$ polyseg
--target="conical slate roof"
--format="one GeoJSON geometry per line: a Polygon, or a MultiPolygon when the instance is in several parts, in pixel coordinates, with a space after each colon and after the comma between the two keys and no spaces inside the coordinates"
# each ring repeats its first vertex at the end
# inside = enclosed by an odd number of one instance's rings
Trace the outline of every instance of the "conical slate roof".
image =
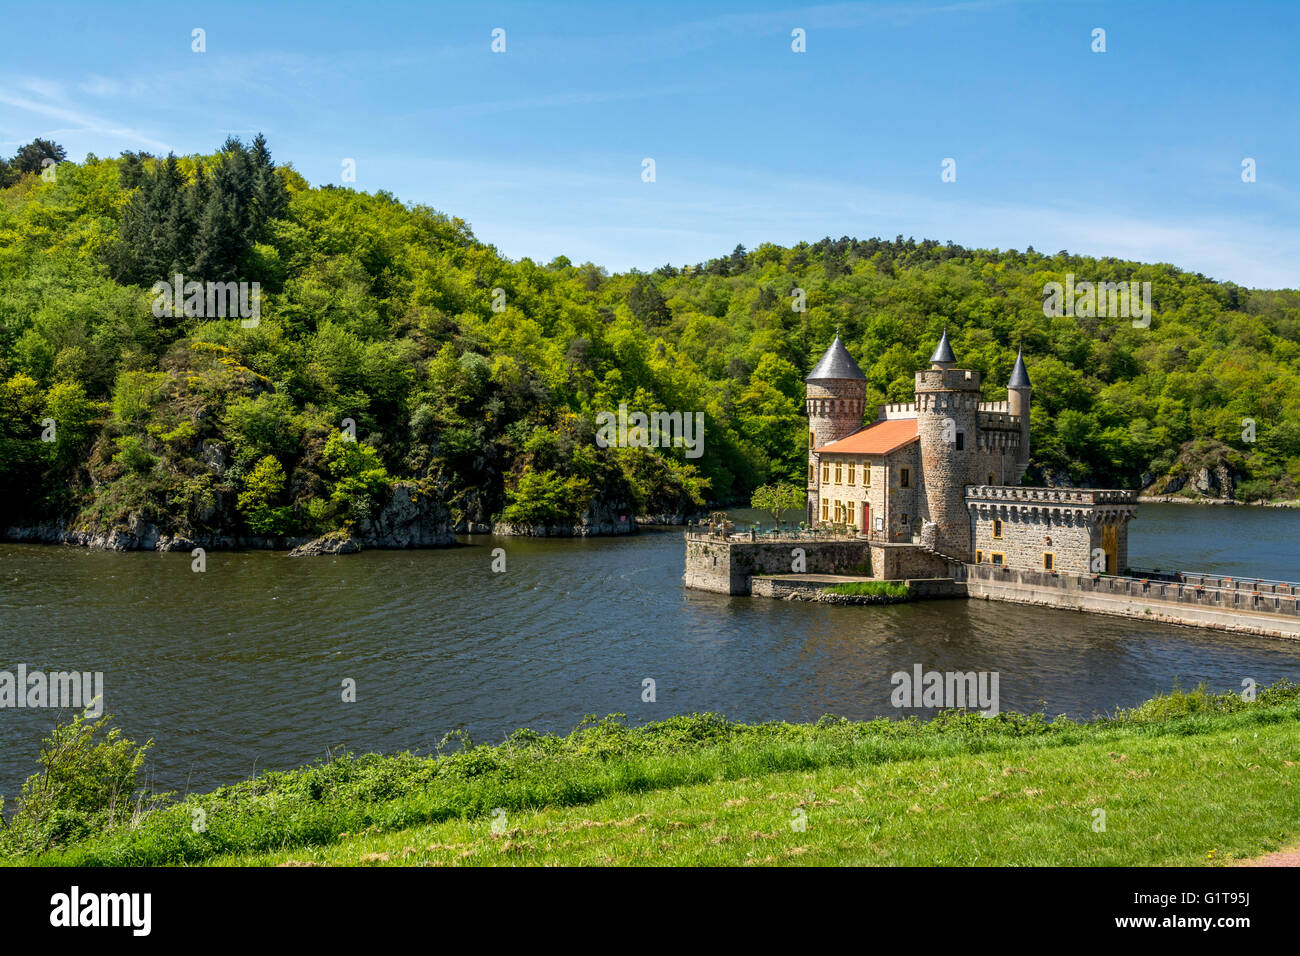
{"type": "Polygon", "coordinates": [[[937,364],[944,363],[955,364],[956,360],[949,341],[946,328],[930,360],[931,364],[937,364]]]}
{"type": "Polygon", "coordinates": [[[1025,364],[1024,364],[1022,351],[1019,351],[1017,357],[1007,388],[1027,388],[1031,387],[1025,364]]]}
{"type": "Polygon", "coordinates": [[[833,342],[812,371],[806,378],[806,382],[818,380],[865,380],[865,375],[844,346],[838,334],[833,342]]]}

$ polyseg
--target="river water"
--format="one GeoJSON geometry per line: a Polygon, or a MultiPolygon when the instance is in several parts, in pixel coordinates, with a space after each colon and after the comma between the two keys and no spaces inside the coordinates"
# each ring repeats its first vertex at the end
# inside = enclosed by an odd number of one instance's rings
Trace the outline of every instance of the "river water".
{"type": "MultiPolygon", "coordinates": [[[[681,529],[620,538],[562,540],[474,537],[455,548],[288,560],[282,552],[208,553],[206,573],[193,573],[188,554],[101,553],[70,547],[0,544],[0,670],[103,671],[106,708],[132,739],[154,738],[151,783],[160,789],[205,790],[268,769],[288,769],[345,747],[357,751],[429,750],[449,731],[466,730],[476,741],[497,742],[518,726],[566,733],[587,714],[625,713],[635,723],[693,711],[714,711],[742,720],[811,720],[828,713],[854,718],[899,715],[889,702],[892,672],[914,668],[998,672],[1001,708],[1083,717],[1138,703],[1155,693],[1204,681],[1217,690],[1240,689],[1242,680],[1300,679],[1300,643],[1013,605],[959,600],[876,607],[838,607],[714,595],[684,590],[681,529]],[[494,547],[506,549],[506,572],[491,571],[494,547]],[[646,678],[655,681],[656,701],[642,702],[646,678]],[[343,702],[346,680],[355,681],[355,702],[343,702]]],[[[1239,575],[1300,580],[1300,511],[1145,504],[1131,528],[1130,561],[1136,567],[1223,571],[1239,575]]],[[[60,717],[56,710],[0,709],[0,793],[12,798],[33,765],[40,739],[60,717]]]]}

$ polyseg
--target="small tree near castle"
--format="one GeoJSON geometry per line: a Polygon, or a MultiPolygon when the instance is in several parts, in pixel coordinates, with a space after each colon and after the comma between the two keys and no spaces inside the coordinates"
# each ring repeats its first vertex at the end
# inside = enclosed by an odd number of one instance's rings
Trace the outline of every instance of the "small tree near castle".
{"type": "Polygon", "coordinates": [[[805,504],[805,492],[793,484],[785,483],[763,485],[755,490],[751,499],[751,507],[765,511],[771,514],[779,529],[781,525],[781,516],[784,512],[797,510],[802,511],[805,504]]]}

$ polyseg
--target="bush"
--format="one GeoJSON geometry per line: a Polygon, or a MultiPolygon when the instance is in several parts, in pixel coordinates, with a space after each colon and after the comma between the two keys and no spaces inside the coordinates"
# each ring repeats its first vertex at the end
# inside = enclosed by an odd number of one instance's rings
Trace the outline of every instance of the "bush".
{"type": "Polygon", "coordinates": [[[503,520],[515,524],[533,526],[575,523],[587,508],[591,492],[587,481],[577,477],[564,478],[554,471],[537,472],[529,470],[520,475],[515,488],[509,491],[510,502],[503,511],[503,520]]]}
{"type": "Polygon", "coordinates": [[[286,480],[283,468],[277,459],[269,455],[262,459],[244,479],[244,490],[238,495],[238,506],[251,530],[256,534],[271,535],[281,535],[286,533],[292,519],[292,508],[286,505],[276,506],[273,502],[283,494],[286,480]]]}
{"type": "Polygon", "coordinates": [[[342,432],[335,432],[327,439],[324,454],[327,469],[334,480],[330,488],[331,500],[344,508],[348,525],[370,517],[378,510],[389,488],[391,480],[377,451],[368,444],[344,438],[342,432]]]}
{"type": "Polygon", "coordinates": [[[14,854],[37,853],[83,840],[92,834],[118,827],[169,801],[170,794],[148,796],[138,785],[139,774],[152,740],[141,745],[121,736],[118,728],[109,729],[110,715],[91,721],[79,715],[70,723],[55,727],[50,736],[43,740],[38,762],[43,769],[26,780],[12,816],[0,834],[0,850],[14,854]]]}
{"type": "Polygon", "coordinates": [[[142,474],[147,474],[159,459],[150,453],[143,445],[140,438],[134,435],[121,436],[114,440],[118,450],[113,456],[113,461],[130,471],[142,474]]]}

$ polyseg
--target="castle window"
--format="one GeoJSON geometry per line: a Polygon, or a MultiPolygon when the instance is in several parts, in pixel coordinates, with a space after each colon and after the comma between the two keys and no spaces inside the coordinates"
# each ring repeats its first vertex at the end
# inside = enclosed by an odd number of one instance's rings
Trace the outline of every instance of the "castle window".
{"type": "Polygon", "coordinates": [[[821,503],[821,519],[824,523],[829,520],[828,515],[829,502],[824,498],[821,503]]]}
{"type": "Polygon", "coordinates": [[[991,563],[995,566],[1003,566],[1005,562],[1004,554],[1000,552],[991,552],[990,557],[991,563]]]}
{"type": "Polygon", "coordinates": [[[987,485],[996,485],[995,475],[993,473],[989,473],[987,477],[987,485]]]}
{"type": "Polygon", "coordinates": [[[828,463],[822,463],[822,477],[821,479],[823,484],[829,484],[830,478],[830,467],[828,463]]]}
{"type": "Polygon", "coordinates": [[[909,515],[905,514],[900,514],[900,525],[906,527],[909,523],[909,515]]]}
{"type": "Polygon", "coordinates": [[[983,559],[983,554],[982,550],[977,550],[975,553],[975,563],[978,564],[982,563],[983,559]]]}
{"type": "Polygon", "coordinates": [[[863,485],[867,487],[871,487],[871,468],[869,460],[868,462],[864,462],[863,471],[863,485]]]}
{"type": "Polygon", "coordinates": [[[815,448],[815,435],[814,431],[810,430],[808,434],[809,444],[809,450],[815,448]]]}
{"type": "Polygon", "coordinates": [[[815,475],[814,465],[810,462],[808,466],[808,480],[810,484],[814,481],[815,475]]]}
{"type": "Polygon", "coordinates": [[[992,536],[995,539],[1001,539],[1003,536],[1003,522],[999,519],[993,519],[992,536]]]}
{"type": "Polygon", "coordinates": [[[856,462],[849,462],[847,466],[847,484],[852,485],[856,483],[856,462]]]}
{"type": "Polygon", "coordinates": [[[964,432],[957,432],[955,441],[956,443],[956,451],[964,451],[964,432]]]}
{"type": "Polygon", "coordinates": [[[1054,555],[1049,552],[1043,552],[1043,569],[1046,571],[1050,571],[1054,570],[1054,555]]]}
{"type": "Polygon", "coordinates": [[[842,481],[842,463],[837,461],[834,466],[835,472],[835,483],[839,485],[842,481]]]}
{"type": "Polygon", "coordinates": [[[910,487],[910,468],[901,468],[899,475],[899,488],[906,488],[910,487]]]}
{"type": "Polygon", "coordinates": [[[851,500],[847,503],[847,524],[852,527],[856,527],[855,506],[855,502],[851,500]]]}

